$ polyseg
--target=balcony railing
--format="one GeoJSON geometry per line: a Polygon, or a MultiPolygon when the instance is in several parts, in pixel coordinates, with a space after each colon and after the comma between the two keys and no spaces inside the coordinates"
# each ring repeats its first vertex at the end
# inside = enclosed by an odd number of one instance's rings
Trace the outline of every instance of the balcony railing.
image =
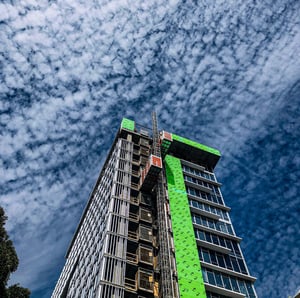
{"type": "Polygon", "coordinates": [[[131,213],[130,211],[129,215],[129,219],[133,221],[138,221],[139,219],[139,215],[134,213],[131,213]]]}
{"type": "Polygon", "coordinates": [[[136,280],[135,280],[125,277],[125,288],[130,291],[137,291],[137,285],[136,280]]]}
{"type": "Polygon", "coordinates": [[[129,238],[136,241],[137,239],[138,241],[138,233],[135,231],[128,231],[128,238],[129,238]]]}
{"type": "Polygon", "coordinates": [[[126,260],[129,262],[136,264],[138,263],[138,257],[137,255],[133,253],[127,252],[126,255],[126,260]]]}
{"type": "Polygon", "coordinates": [[[139,199],[136,197],[130,197],[130,202],[133,204],[138,205],[139,203],[139,199]]]}

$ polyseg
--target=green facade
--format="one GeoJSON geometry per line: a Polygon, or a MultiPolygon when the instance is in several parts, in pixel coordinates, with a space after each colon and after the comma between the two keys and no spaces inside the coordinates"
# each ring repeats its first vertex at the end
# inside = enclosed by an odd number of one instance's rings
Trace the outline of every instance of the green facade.
{"type": "Polygon", "coordinates": [[[193,298],[197,297],[202,298],[206,298],[206,294],[201,269],[191,216],[181,165],[180,159],[167,155],[165,158],[165,164],[168,188],[173,233],[175,249],[175,255],[177,270],[180,295],[181,298],[193,298]]]}
{"type": "Polygon", "coordinates": [[[204,145],[188,139],[177,135],[176,134],[172,134],[173,141],[174,140],[183,143],[189,146],[195,147],[196,148],[210,153],[219,156],[221,156],[220,152],[218,150],[204,145]]]}
{"type": "Polygon", "coordinates": [[[125,118],[123,118],[121,123],[121,127],[122,129],[126,129],[132,131],[134,131],[135,127],[135,122],[132,120],[125,118]]]}

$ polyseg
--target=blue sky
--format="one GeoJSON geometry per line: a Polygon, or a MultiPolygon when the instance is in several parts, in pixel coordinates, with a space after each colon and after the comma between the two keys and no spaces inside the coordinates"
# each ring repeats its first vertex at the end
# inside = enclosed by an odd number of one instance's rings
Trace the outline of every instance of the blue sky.
{"type": "Polygon", "coordinates": [[[216,148],[223,153],[216,171],[218,178],[223,184],[223,194],[227,205],[232,207],[231,217],[237,234],[244,238],[242,246],[251,274],[257,277],[256,290],[260,298],[282,298],[294,294],[299,287],[300,265],[300,202],[299,198],[300,160],[300,1],[255,1],[245,0],[187,1],[165,0],[131,1],[119,0],[105,1],[58,0],[48,1],[3,1],[0,5],[0,118],[1,131],[0,170],[0,202],[9,217],[7,227],[16,247],[21,263],[12,280],[30,288],[33,298],[49,297],[64,263],[64,255],[123,115],[149,127],[151,111],[156,108],[160,128],[179,134],[216,148]]]}

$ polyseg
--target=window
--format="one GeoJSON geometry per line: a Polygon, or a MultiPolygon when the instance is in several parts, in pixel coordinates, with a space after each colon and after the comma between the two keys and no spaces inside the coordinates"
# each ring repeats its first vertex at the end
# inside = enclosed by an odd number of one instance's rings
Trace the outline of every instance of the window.
{"type": "Polygon", "coordinates": [[[218,254],[217,253],[217,258],[219,266],[225,268],[226,268],[225,265],[225,263],[222,255],[218,254]]]}
{"type": "Polygon", "coordinates": [[[251,296],[255,296],[252,285],[250,284],[252,283],[246,282],[246,286],[249,294],[251,296]]]}
{"type": "Polygon", "coordinates": [[[238,281],[239,288],[241,293],[246,294],[247,294],[246,288],[244,282],[245,281],[239,280],[238,281]]]}
{"type": "Polygon", "coordinates": [[[220,273],[216,272],[215,273],[216,285],[220,287],[224,287],[223,284],[222,279],[220,273]]]}
{"type": "Polygon", "coordinates": [[[240,271],[237,260],[235,259],[237,258],[231,257],[230,256],[231,262],[233,266],[234,271],[240,272],[240,271]]]}
{"type": "Polygon", "coordinates": [[[230,280],[228,276],[223,276],[223,280],[225,288],[231,290],[232,290],[231,283],[230,285],[230,280]]]}
{"type": "Polygon", "coordinates": [[[239,292],[239,290],[237,282],[235,278],[231,277],[230,279],[232,287],[233,290],[239,292]]]}
{"type": "Polygon", "coordinates": [[[219,245],[218,237],[214,235],[212,235],[212,242],[217,245],[219,245]]]}
{"type": "Polygon", "coordinates": [[[206,239],[205,240],[205,236],[204,232],[200,231],[199,232],[198,234],[200,239],[205,241],[206,239]]]}
{"type": "Polygon", "coordinates": [[[203,258],[204,261],[208,263],[211,263],[210,258],[208,251],[204,250],[202,250],[203,258]]]}
{"type": "Polygon", "coordinates": [[[211,234],[209,232],[205,232],[206,239],[208,242],[212,242],[211,238],[211,234]]]}
{"type": "Polygon", "coordinates": [[[211,263],[215,265],[219,265],[218,264],[215,252],[214,251],[210,251],[210,253],[211,263]]]}
{"type": "Polygon", "coordinates": [[[230,259],[231,258],[227,255],[224,255],[225,263],[227,268],[232,270],[232,265],[230,259]]]}
{"type": "Polygon", "coordinates": [[[204,282],[208,282],[208,280],[207,273],[205,269],[202,269],[202,274],[204,282]]]}
{"type": "Polygon", "coordinates": [[[215,278],[214,277],[214,273],[208,270],[207,269],[208,282],[213,285],[216,285],[215,278]]]}

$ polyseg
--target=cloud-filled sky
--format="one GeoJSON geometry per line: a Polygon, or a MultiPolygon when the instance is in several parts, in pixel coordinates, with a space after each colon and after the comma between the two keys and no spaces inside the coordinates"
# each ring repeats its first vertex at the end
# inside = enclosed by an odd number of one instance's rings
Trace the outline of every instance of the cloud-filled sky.
{"type": "Polygon", "coordinates": [[[159,0],[137,1],[27,0],[7,0],[0,3],[0,149],[0,202],[9,217],[7,227],[16,247],[21,263],[12,280],[30,288],[33,298],[49,297],[64,263],[64,255],[123,115],[147,126],[151,126],[151,111],[156,108],[160,127],[219,149],[223,154],[216,173],[223,186],[223,194],[227,205],[232,206],[231,217],[237,234],[243,238],[242,247],[251,274],[257,277],[256,290],[260,298],[282,298],[294,294],[299,287],[300,273],[300,193],[299,189],[300,167],[300,1],[284,0],[276,1],[234,0],[193,1],[159,0]]]}

